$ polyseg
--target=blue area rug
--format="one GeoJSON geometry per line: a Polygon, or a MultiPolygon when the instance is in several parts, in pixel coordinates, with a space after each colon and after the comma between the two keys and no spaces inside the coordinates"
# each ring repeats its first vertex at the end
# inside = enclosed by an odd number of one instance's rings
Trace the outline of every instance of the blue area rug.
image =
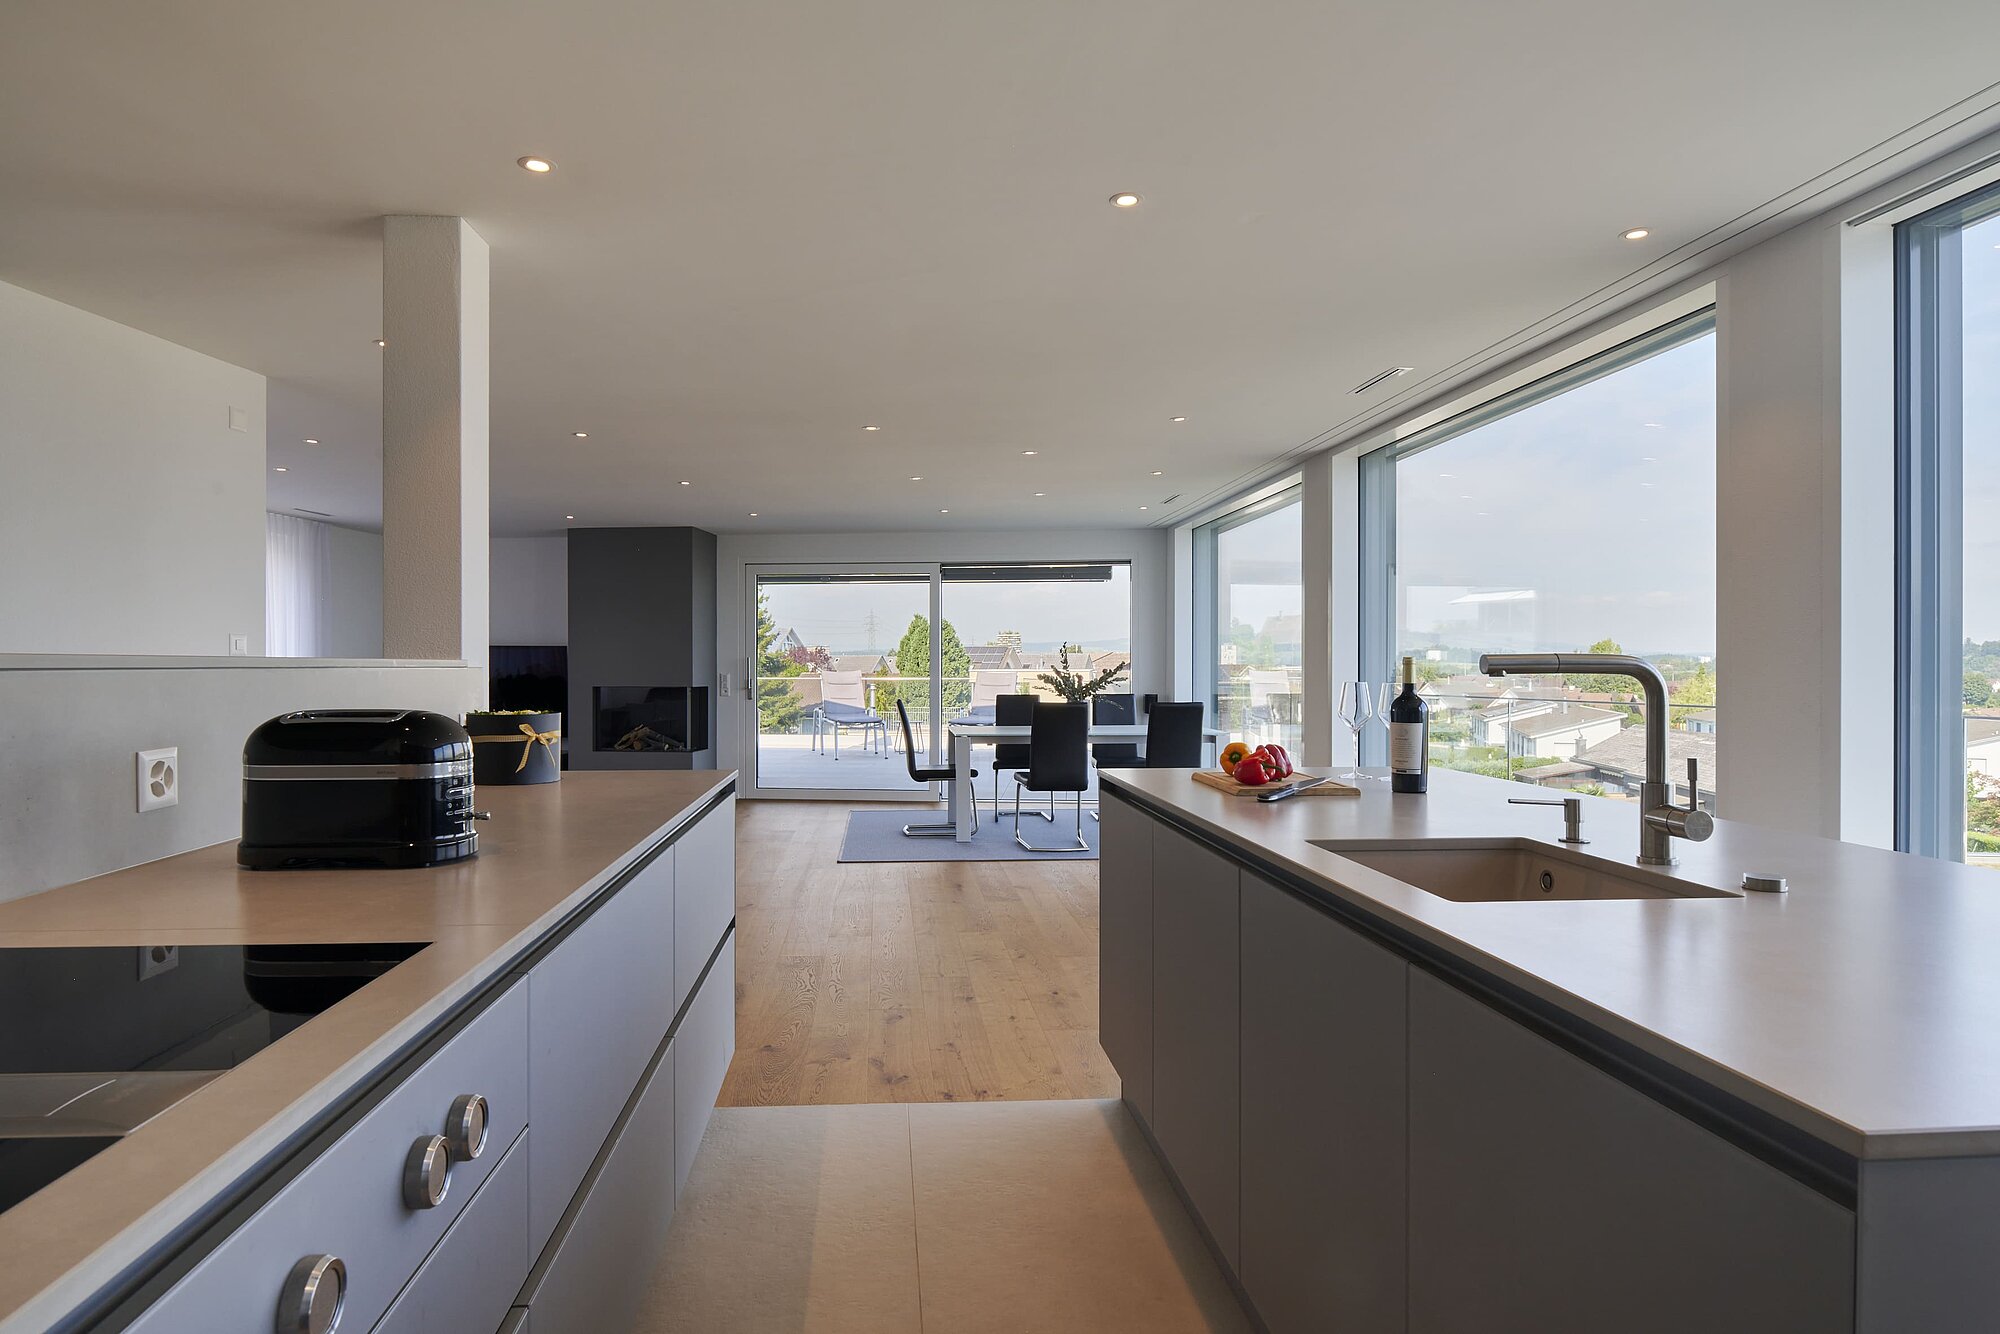
{"type": "MultiPolygon", "coordinates": [[[[1023,850],[1014,842],[1011,808],[996,821],[982,809],[978,829],[969,843],[959,843],[950,838],[913,838],[902,835],[902,825],[940,823],[946,818],[941,808],[858,809],[851,812],[838,860],[843,863],[1097,860],[1098,824],[1085,810],[1082,837],[1092,845],[1091,850],[1036,853],[1023,850]]],[[[1075,828],[1074,809],[1064,806],[1054,824],[1033,816],[1024,819],[1024,835],[1031,843],[1054,848],[1072,845],[1075,828]]]]}

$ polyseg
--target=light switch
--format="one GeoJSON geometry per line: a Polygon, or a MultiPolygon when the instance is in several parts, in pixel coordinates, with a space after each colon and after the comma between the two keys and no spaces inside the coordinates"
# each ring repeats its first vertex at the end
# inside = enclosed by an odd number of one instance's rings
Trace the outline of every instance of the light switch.
{"type": "Polygon", "coordinates": [[[249,642],[247,634],[239,633],[232,633],[229,637],[229,656],[250,656],[249,642]]]}

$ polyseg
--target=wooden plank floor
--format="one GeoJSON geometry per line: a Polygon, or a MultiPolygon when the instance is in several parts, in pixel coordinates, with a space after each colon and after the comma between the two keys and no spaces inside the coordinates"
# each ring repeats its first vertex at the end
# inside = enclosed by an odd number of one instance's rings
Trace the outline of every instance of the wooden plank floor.
{"type": "Polygon", "coordinates": [[[849,808],[842,803],[739,802],[737,938],[737,1051],[718,1104],[732,1106],[1098,1098],[1118,1096],[1118,1080],[1097,1043],[1098,890],[1095,862],[839,864],[836,859],[849,808]]]}

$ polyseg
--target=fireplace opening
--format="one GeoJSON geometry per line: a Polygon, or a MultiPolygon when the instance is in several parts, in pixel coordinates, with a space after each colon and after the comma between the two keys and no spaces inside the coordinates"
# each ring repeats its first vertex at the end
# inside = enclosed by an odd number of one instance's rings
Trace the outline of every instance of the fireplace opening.
{"type": "Polygon", "coordinates": [[[708,749],[708,691],[706,687],[671,687],[598,686],[593,689],[593,747],[600,751],[653,752],[684,752],[708,749]]]}

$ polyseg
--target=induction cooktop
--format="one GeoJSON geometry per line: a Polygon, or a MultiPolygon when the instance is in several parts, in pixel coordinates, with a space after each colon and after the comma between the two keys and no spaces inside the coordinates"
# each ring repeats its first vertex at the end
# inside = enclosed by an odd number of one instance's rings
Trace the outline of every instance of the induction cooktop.
{"type": "Polygon", "coordinates": [[[422,949],[425,942],[326,945],[158,946],[0,948],[0,1190],[0,1210],[8,1209],[202,1086],[422,949]]]}

